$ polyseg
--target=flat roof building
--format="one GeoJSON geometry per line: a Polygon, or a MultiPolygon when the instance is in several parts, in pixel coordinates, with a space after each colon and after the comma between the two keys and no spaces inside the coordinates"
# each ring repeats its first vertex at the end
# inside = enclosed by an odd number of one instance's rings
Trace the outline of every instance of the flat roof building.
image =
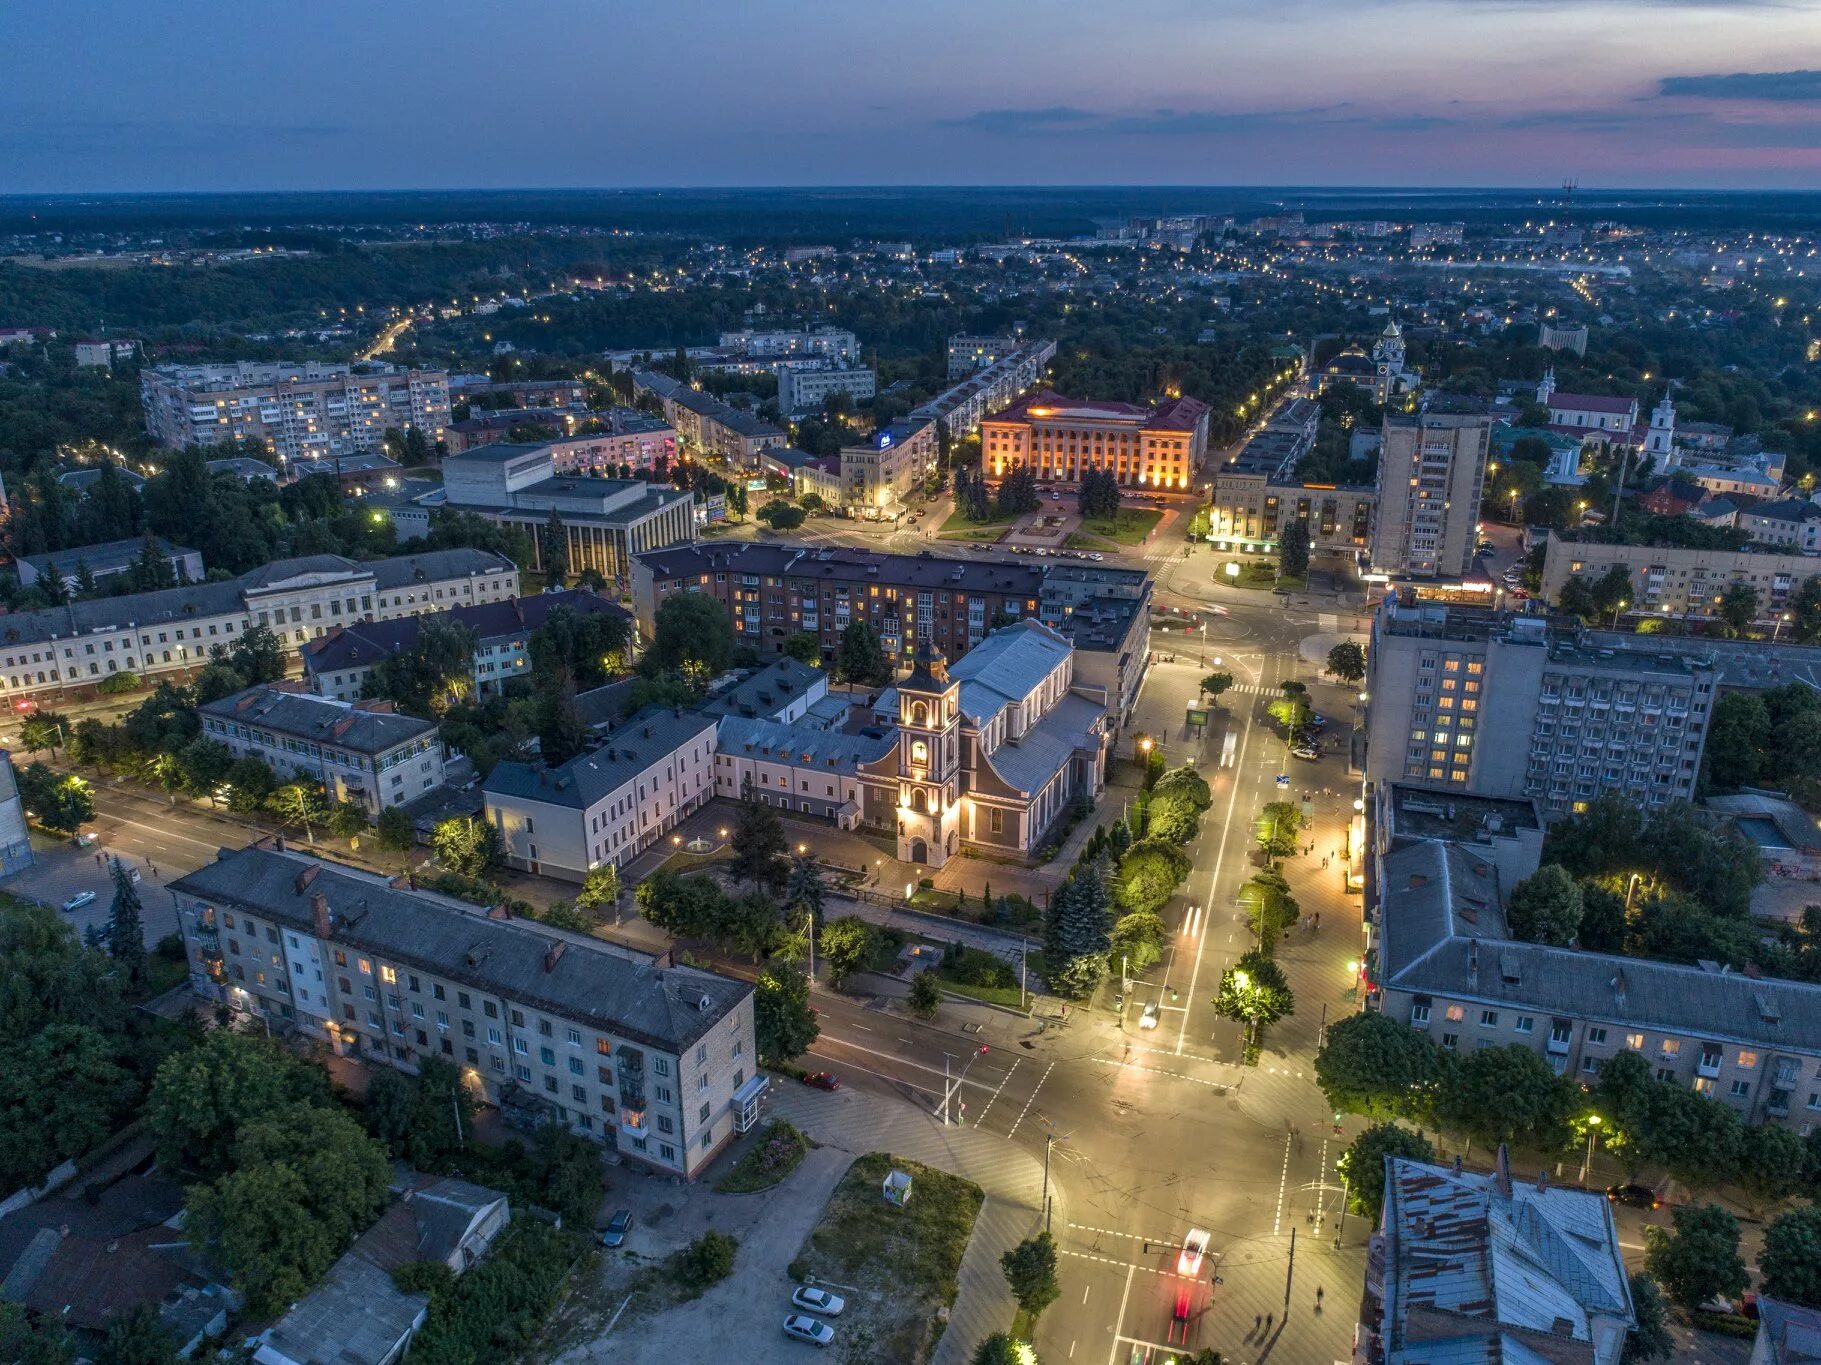
{"type": "Polygon", "coordinates": [[[1111,472],[1120,484],[1184,490],[1191,485],[1206,455],[1209,420],[1208,405],[1191,398],[1175,398],[1153,406],[1071,399],[1043,390],[991,415],[982,422],[982,468],[996,479],[1015,467],[1027,467],[1040,482],[1077,483],[1090,469],[1111,472]]]}
{"type": "Polygon", "coordinates": [[[1392,577],[1460,578],[1473,561],[1489,448],[1492,420],[1489,407],[1480,401],[1437,394],[1428,396],[1419,412],[1386,414],[1379,463],[1377,522],[1371,545],[1371,566],[1392,577]]]}

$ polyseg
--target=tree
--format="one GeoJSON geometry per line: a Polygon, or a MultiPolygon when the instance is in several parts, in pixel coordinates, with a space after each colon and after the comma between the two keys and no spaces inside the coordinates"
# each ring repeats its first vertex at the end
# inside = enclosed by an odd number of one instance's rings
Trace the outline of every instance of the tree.
{"type": "Polygon", "coordinates": [[[332,837],[353,839],[365,832],[368,827],[368,817],[366,808],[363,804],[352,801],[336,801],[329,806],[325,821],[327,833],[332,837]]]}
{"type": "Polygon", "coordinates": [[[1009,518],[1036,512],[1042,506],[1034,474],[1028,466],[1020,465],[1007,471],[1000,481],[995,498],[995,511],[1000,518],[1009,518]]]}
{"type": "Polygon", "coordinates": [[[605,917],[608,910],[616,908],[622,894],[621,878],[618,866],[611,863],[603,863],[588,870],[576,898],[576,905],[597,921],[605,917]]]}
{"type": "Polygon", "coordinates": [[[327,802],[322,788],[313,782],[295,780],[275,787],[266,799],[265,807],[286,824],[304,826],[308,836],[312,837],[315,826],[325,822],[329,814],[327,802]]]}
{"type": "Polygon", "coordinates": [[[1220,671],[1206,674],[1200,682],[1199,692],[1217,701],[1220,696],[1234,685],[1234,676],[1229,672],[1220,671]]]}
{"type": "Polygon", "coordinates": [[[917,972],[911,981],[908,998],[909,1009],[918,1017],[927,1020],[935,1017],[940,1004],[942,992],[935,972],[928,970],[917,972]]]}
{"type": "Polygon", "coordinates": [[[362,1098],[362,1112],[367,1131],[395,1157],[402,1156],[410,1132],[416,1089],[414,1081],[403,1073],[387,1066],[373,1071],[362,1098]]]}
{"type": "Polygon", "coordinates": [[[1259,940],[1259,947],[1268,954],[1274,953],[1275,946],[1284,932],[1300,921],[1301,915],[1300,903],[1289,893],[1287,880],[1276,869],[1266,869],[1251,879],[1241,891],[1240,901],[1247,911],[1252,929],[1259,940]]]}
{"type": "Polygon", "coordinates": [[[1336,1167],[1345,1184],[1351,1210],[1364,1218],[1369,1225],[1376,1226],[1382,1214],[1386,1157],[1393,1156],[1431,1162],[1436,1155],[1432,1143],[1420,1133],[1391,1123],[1377,1123],[1360,1132],[1340,1155],[1336,1167]]]}
{"type": "Polygon", "coordinates": [[[725,609],[709,595],[701,593],[679,593],[666,598],[655,613],[653,637],[640,662],[641,671],[653,678],[672,672],[697,691],[732,665],[733,637],[725,609]]]}
{"type": "Polygon", "coordinates": [[[1190,873],[1190,858],[1179,848],[1171,844],[1146,840],[1131,847],[1120,860],[1114,882],[1116,900],[1129,913],[1157,914],[1190,873]]]}
{"type": "Polygon", "coordinates": [[[377,822],[377,840],[382,849],[395,852],[410,852],[416,845],[416,832],[414,823],[408,814],[399,806],[389,806],[379,814],[377,822]]]}
{"type": "Polygon", "coordinates": [[[14,1062],[0,1078],[0,1168],[8,1184],[36,1185],[62,1160],[83,1156],[105,1142],[129,1117],[140,1096],[140,1082],[120,1064],[120,1046],[89,1024],[53,1022],[38,1030],[14,1055],[14,1062]]]}
{"type": "Polygon", "coordinates": [[[228,769],[226,780],[229,790],[228,806],[238,814],[253,814],[261,809],[277,786],[277,780],[271,769],[260,759],[249,756],[234,761],[228,769]]]}
{"type": "Polygon", "coordinates": [[[483,820],[457,816],[441,821],[432,828],[429,844],[436,857],[446,868],[463,876],[474,878],[483,877],[495,867],[503,852],[498,828],[483,820]]]}
{"type": "Polygon", "coordinates": [[[1049,1232],[1041,1232],[1004,1253],[1001,1259],[1002,1268],[1014,1298],[1029,1317],[1034,1320],[1060,1295],[1056,1248],[1049,1232]]]}
{"type": "Polygon", "coordinates": [[[311,1192],[302,1174],[284,1164],[262,1164],[228,1173],[212,1184],[192,1186],[187,1201],[190,1240],[198,1252],[226,1264],[234,1287],[244,1295],[248,1311],[259,1316],[275,1315],[308,1291],[341,1250],[326,1227],[315,1222],[310,1213],[311,1192]]]}
{"type": "Polygon", "coordinates": [[[140,1303],[111,1323],[104,1339],[93,1359],[94,1365],[178,1365],[180,1343],[175,1332],[163,1323],[156,1303],[140,1303]]]}
{"type": "Polygon", "coordinates": [[[1630,1365],[1671,1357],[1675,1348],[1675,1341],[1668,1328],[1668,1311],[1666,1301],[1655,1279],[1648,1274],[1636,1273],[1628,1277],[1636,1324],[1628,1334],[1621,1358],[1621,1365],[1630,1365]]]}
{"type": "Polygon", "coordinates": [[[1266,853],[1268,865],[1278,858],[1295,855],[1301,846],[1299,838],[1304,822],[1300,808],[1291,802],[1275,801],[1266,804],[1259,817],[1256,839],[1266,853]]]}
{"type": "Polygon", "coordinates": [[[675,1255],[674,1272],[679,1281],[690,1288],[703,1289],[724,1279],[732,1272],[738,1244],[735,1238],[711,1228],[675,1255]]]}
{"type": "Polygon", "coordinates": [[[1024,1344],[1003,1331],[988,1336],[979,1343],[971,1359],[971,1365],[1027,1365],[1035,1357],[1024,1344]]]}
{"type": "Polygon", "coordinates": [[[785,638],[781,645],[781,652],[786,656],[813,667],[820,667],[822,661],[820,641],[814,633],[807,631],[799,631],[785,638]]]}
{"type": "Polygon", "coordinates": [[[537,726],[540,760],[547,767],[559,767],[584,752],[588,744],[587,729],[580,716],[573,691],[561,678],[545,677],[539,681],[536,700],[537,726]]]}
{"type": "Polygon", "coordinates": [[[876,942],[877,932],[872,924],[855,916],[845,916],[830,921],[818,936],[818,946],[831,984],[838,985],[855,972],[864,968],[870,960],[876,942]]]}
{"type": "Polygon", "coordinates": [[[875,684],[889,677],[890,672],[877,635],[870,623],[864,620],[854,620],[845,627],[842,633],[836,668],[842,679],[851,684],[875,684]]]}
{"type": "Polygon", "coordinates": [[[147,964],[141,903],[128,871],[117,857],[110,868],[115,888],[105,937],[108,954],[123,970],[129,990],[137,988],[145,978],[147,964]]]}
{"type": "Polygon", "coordinates": [[[1327,656],[1327,671],[1333,676],[1350,685],[1363,681],[1366,675],[1366,654],[1362,645],[1352,640],[1344,640],[1331,648],[1327,656]]]}
{"type": "Polygon", "coordinates": [[[1644,1229],[1646,1250],[1645,1265],[1671,1302],[1688,1311],[1714,1296],[1735,1297],[1743,1292],[1748,1282],[1745,1266],[1739,1255],[1739,1231],[1736,1219],[1719,1205],[1711,1204],[1681,1206],[1673,1212],[1673,1232],[1657,1226],[1644,1229]]]}
{"type": "Polygon", "coordinates": [[[1507,920],[1513,938],[1567,948],[1575,942],[1583,913],[1583,900],[1580,887],[1560,864],[1547,864],[1512,889],[1507,908],[1507,920]]]}
{"type": "Polygon", "coordinates": [[[1724,790],[1742,787],[1757,782],[1772,734],[1772,724],[1768,708],[1761,694],[1747,692],[1726,692],[1714,704],[1707,743],[1704,753],[1703,785],[1724,790]]]}
{"type": "Polygon", "coordinates": [[[1765,1230],[1762,1248],[1758,1258],[1762,1292],[1770,1297],[1814,1308],[1821,1308],[1821,1208],[1810,1205],[1786,1213],[1772,1221],[1765,1230]]]}
{"type": "Polygon", "coordinates": [[[1243,1025],[1246,1031],[1246,1049],[1249,1059],[1256,1054],[1264,1028],[1294,1013],[1294,998],[1282,971],[1273,959],[1256,948],[1242,956],[1223,973],[1213,1002],[1216,1013],[1243,1025]]]}
{"type": "Polygon", "coordinates": [[[243,686],[280,681],[285,677],[287,652],[277,633],[265,624],[253,624],[227,649],[225,663],[245,681],[243,686]]]}
{"type": "Polygon", "coordinates": [[[1740,1181],[1757,1208],[1775,1205],[1799,1192],[1803,1187],[1806,1170],[1806,1152],[1802,1139],[1789,1129],[1769,1122],[1744,1128],[1741,1134],[1740,1181]]]}
{"type": "Polygon", "coordinates": [[[69,719],[62,713],[40,710],[27,715],[21,723],[21,745],[29,753],[36,753],[47,749],[55,753],[59,745],[65,742],[72,729],[69,719]]]}
{"type": "Polygon", "coordinates": [[[224,1029],[209,1032],[197,1046],[167,1058],[159,1068],[145,1109],[161,1165],[171,1170],[191,1170],[208,1177],[228,1168],[235,1139],[242,1127],[301,1102],[317,1102],[327,1094],[326,1076],[318,1069],[301,1062],[269,1039],[224,1029]]]}
{"type": "Polygon", "coordinates": [[[232,751],[224,744],[200,735],[182,747],[176,756],[182,779],[183,789],[192,796],[206,796],[214,805],[218,790],[226,780],[234,761],[232,751]]]}
{"type": "Polygon", "coordinates": [[[788,843],[782,822],[772,806],[758,801],[749,790],[743,796],[730,843],[734,854],[728,871],[736,879],[767,888],[775,894],[783,890],[788,880],[789,866],[785,855],[788,843]]]}
{"type": "Polygon", "coordinates": [[[94,818],[95,810],[88,783],[78,776],[56,774],[40,762],[34,762],[18,772],[17,783],[22,803],[45,829],[71,835],[85,822],[94,818]]]}
{"type": "Polygon", "coordinates": [[[1452,1071],[1438,1099],[1438,1120],[1443,1127],[1489,1143],[1516,1142],[1551,1150],[1561,1144],[1578,1091],[1571,1081],[1556,1075],[1542,1056],[1519,1043],[1480,1049],[1466,1055],[1452,1071]]]}
{"type": "Polygon", "coordinates": [[[1332,1110],[1361,1114],[1376,1121],[1402,1117],[1422,1127],[1433,1123],[1436,1094],[1444,1069],[1442,1053],[1427,1036],[1379,1012],[1365,1012],[1342,1018],[1327,1027],[1324,1043],[1315,1060],[1315,1078],[1332,1110]]]}
{"type": "Polygon", "coordinates": [[[1760,606],[1760,596],[1757,588],[1748,583],[1734,582],[1722,593],[1720,604],[1720,615],[1730,634],[1736,636],[1744,634],[1758,617],[1760,606]]]}
{"type": "Polygon", "coordinates": [[[1167,931],[1162,919],[1154,912],[1133,912],[1116,919],[1110,934],[1109,960],[1118,959],[1123,973],[1143,973],[1162,958],[1162,947],[1167,931]]]}
{"type": "Polygon", "coordinates": [[[463,1080],[461,1069],[449,1058],[433,1054],[422,1060],[413,1090],[404,1153],[412,1164],[421,1169],[433,1168],[443,1157],[462,1148],[467,1134],[472,1132],[475,1109],[473,1095],[463,1080]]]}
{"type": "Polygon", "coordinates": [[[1053,991],[1080,999],[1091,993],[1106,973],[1110,923],[1109,875],[1104,855],[1072,875],[1051,896],[1045,924],[1046,975],[1053,991]]]}
{"type": "Polygon", "coordinates": [[[802,969],[790,964],[771,963],[757,977],[754,1001],[755,1046],[761,1063],[773,1066],[790,1061],[806,1052],[819,1035],[819,1023],[810,1005],[808,977],[802,969]]]}
{"type": "Polygon", "coordinates": [[[1279,534],[1279,570],[1283,576],[1300,578],[1307,574],[1310,560],[1311,538],[1306,519],[1297,518],[1292,520],[1282,527],[1279,534]]]}
{"type": "Polygon", "coordinates": [[[539,549],[548,587],[561,588],[565,585],[568,573],[568,538],[566,528],[557,509],[553,507],[539,535],[539,549]]]}

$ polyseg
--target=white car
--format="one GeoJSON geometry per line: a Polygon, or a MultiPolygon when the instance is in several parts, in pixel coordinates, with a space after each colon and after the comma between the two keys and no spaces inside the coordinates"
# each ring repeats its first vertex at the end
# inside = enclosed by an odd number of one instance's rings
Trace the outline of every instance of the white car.
{"type": "Polygon", "coordinates": [[[799,1314],[792,1314],[783,1321],[783,1331],[787,1336],[821,1347],[826,1347],[834,1341],[833,1328],[815,1318],[799,1314]]]}
{"type": "Polygon", "coordinates": [[[1143,1007],[1139,1023],[1141,1029],[1151,1030],[1158,1027],[1159,1019],[1159,1006],[1157,1002],[1150,1002],[1143,1007]]]}
{"type": "Polygon", "coordinates": [[[81,891],[62,902],[61,909],[67,913],[73,912],[95,902],[98,896],[92,891],[81,891]]]}
{"type": "Polygon", "coordinates": [[[1187,1235],[1178,1260],[1178,1273],[1192,1277],[1198,1275],[1201,1264],[1210,1236],[1206,1230],[1192,1228],[1187,1235]]]}
{"type": "Polygon", "coordinates": [[[796,1289],[791,1297],[792,1306],[829,1317],[839,1316],[845,1308],[844,1299],[819,1288],[803,1286],[796,1289]]]}

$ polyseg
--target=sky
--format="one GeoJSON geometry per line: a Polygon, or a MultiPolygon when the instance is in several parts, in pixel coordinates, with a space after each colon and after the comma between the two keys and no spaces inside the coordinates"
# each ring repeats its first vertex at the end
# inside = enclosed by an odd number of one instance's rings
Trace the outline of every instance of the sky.
{"type": "Polygon", "coordinates": [[[288,6],[264,0],[71,0],[35,5],[0,4],[0,193],[407,188],[1054,184],[1534,186],[1821,189],[1821,0],[826,0],[319,0],[288,6]]]}

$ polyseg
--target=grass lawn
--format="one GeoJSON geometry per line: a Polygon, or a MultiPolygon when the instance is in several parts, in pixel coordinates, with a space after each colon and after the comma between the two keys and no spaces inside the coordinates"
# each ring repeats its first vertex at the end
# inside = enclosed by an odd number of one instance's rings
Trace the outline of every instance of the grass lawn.
{"type": "Polygon", "coordinates": [[[745,1193],[761,1191],[780,1183],[800,1165],[810,1145],[808,1139],[789,1122],[774,1119],[758,1136],[755,1143],[714,1186],[717,1191],[723,1193],[745,1193]]]}
{"type": "Polygon", "coordinates": [[[849,1338],[849,1358],[911,1363],[929,1361],[943,1330],[936,1311],[954,1304],[958,1273],[984,1194],[978,1186],[954,1175],[882,1152],[859,1157],[841,1180],[788,1272],[794,1280],[810,1276],[853,1287],[847,1316],[841,1319],[842,1334],[849,1338]],[[914,1180],[910,1198],[903,1209],[885,1203],[880,1187],[892,1169],[904,1170],[914,1180]]]}
{"type": "MultiPolygon", "coordinates": [[[[945,957],[938,970],[944,989],[985,1002],[1027,1012],[1030,1003],[1021,995],[1017,966],[982,950],[969,949],[958,960],[952,955],[945,957]]],[[[1032,949],[1027,955],[1026,984],[1032,993],[1041,987],[1044,962],[1041,950],[1032,949]]]]}
{"type": "Polygon", "coordinates": [[[1291,592],[1306,591],[1306,577],[1295,575],[1277,575],[1274,564],[1266,561],[1254,561],[1243,566],[1242,571],[1237,577],[1229,577],[1222,571],[1220,581],[1230,587],[1268,591],[1278,588],[1291,592]]]}
{"type": "Polygon", "coordinates": [[[1121,506],[1113,519],[1100,518],[1084,520],[1082,527],[1088,534],[1126,546],[1139,546],[1165,515],[1161,510],[1121,506]]]}
{"type": "Polygon", "coordinates": [[[977,541],[996,541],[1017,518],[1013,517],[994,518],[984,523],[969,521],[960,510],[956,510],[944,522],[937,532],[938,538],[977,541]]]}

